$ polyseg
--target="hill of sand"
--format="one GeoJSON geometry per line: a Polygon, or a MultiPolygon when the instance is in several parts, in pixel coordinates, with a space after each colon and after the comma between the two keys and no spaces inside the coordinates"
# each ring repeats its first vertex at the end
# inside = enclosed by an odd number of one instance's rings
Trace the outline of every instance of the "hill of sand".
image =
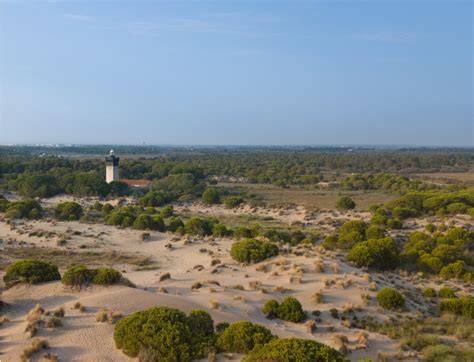
{"type": "MultiPolygon", "coordinates": [[[[345,310],[349,316],[365,317],[369,315],[382,320],[395,315],[391,312],[381,311],[374,300],[377,287],[390,286],[412,292],[408,302],[409,313],[414,315],[427,309],[424,303],[415,297],[422,286],[416,278],[411,280],[389,273],[370,275],[345,263],[338,254],[326,252],[318,247],[305,247],[289,248],[278,257],[253,265],[241,265],[230,258],[229,251],[234,240],[224,239],[179,237],[166,233],[151,232],[148,240],[142,241],[140,231],[103,225],[74,222],[21,221],[11,224],[0,222],[0,238],[2,242],[2,264],[9,263],[12,250],[26,252],[34,246],[44,251],[59,250],[78,253],[93,252],[98,256],[88,266],[109,265],[110,252],[125,253],[149,259],[157,269],[137,271],[137,266],[129,264],[126,260],[115,265],[137,288],[123,286],[103,287],[88,287],[78,290],[65,287],[58,281],[39,285],[17,285],[4,291],[1,299],[9,305],[2,312],[11,320],[3,325],[0,334],[2,345],[1,361],[16,361],[30,340],[24,332],[26,313],[38,303],[47,311],[63,306],[66,312],[62,326],[53,329],[41,328],[38,335],[47,338],[51,348],[47,352],[56,353],[61,361],[118,361],[130,360],[114,347],[113,324],[96,322],[95,313],[103,307],[125,315],[154,306],[167,306],[179,308],[187,312],[193,309],[206,309],[213,317],[215,322],[249,320],[266,326],[279,336],[292,336],[312,339],[336,347],[333,336],[341,333],[349,338],[350,360],[365,358],[377,359],[378,352],[394,355],[399,350],[397,342],[377,333],[369,333],[367,349],[358,349],[357,335],[361,330],[347,327],[343,320],[332,318],[330,310],[336,308],[341,313],[345,310]],[[286,296],[293,296],[299,299],[311,319],[319,318],[316,331],[310,333],[303,323],[298,324],[265,318],[260,310],[266,300],[272,298],[281,300],[286,296]],[[57,238],[63,234],[69,235],[65,246],[57,246],[57,238]],[[49,230],[55,235],[31,236],[33,231],[49,230]],[[317,303],[312,296],[318,291],[322,291],[323,303],[317,303]],[[85,313],[72,308],[77,301],[86,307],[85,313]],[[315,260],[320,260],[324,266],[323,272],[315,269],[315,260]],[[160,281],[160,276],[170,272],[171,278],[160,281]],[[314,317],[310,312],[320,310],[320,317],[314,317]],[[362,294],[370,295],[371,301],[362,298],[362,294]]],[[[220,359],[235,359],[239,356],[220,356],[220,359]]],[[[61,260],[62,272],[69,260],[61,260]]]]}

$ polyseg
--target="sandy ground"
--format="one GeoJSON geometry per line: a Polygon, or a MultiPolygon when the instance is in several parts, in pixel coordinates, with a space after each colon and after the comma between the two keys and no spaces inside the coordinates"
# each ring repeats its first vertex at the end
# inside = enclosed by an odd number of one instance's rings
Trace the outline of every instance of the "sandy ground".
{"type": "MultiPolygon", "coordinates": [[[[112,250],[149,256],[160,266],[157,270],[135,271],[132,265],[117,265],[127,278],[137,285],[136,289],[123,286],[105,287],[91,287],[81,290],[71,290],[56,282],[33,286],[17,285],[3,292],[2,300],[10,305],[2,312],[11,320],[2,326],[0,334],[2,345],[2,361],[15,361],[30,341],[24,332],[26,314],[37,303],[49,311],[63,305],[66,310],[63,327],[52,329],[41,329],[39,335],[47,338],[51,346],[50,352],[57,354],[60,360],[83,361],[120,361],[129,359],[113,347],[113,325],[95,322],[95,312],[104,306],[125,315],[149,307],[163,305],[175,307],[188,311],[198,308],[208,310],[216,322],[225,321],[249,320],[267,326],[277,335],[311,338],[335,347],[332,336],[341,333],[349,337],[350,359],[371,358],[376,359],[378,352],[394,355],[398,350],[398,343],[380,334],[370,334],[368,349],[356,350],[358,330],[345,327],[342,321],[331,317],[329,310],[336,307],[340,312],[350,304],[362,310],[354,312],[358,317],[369,315],[383,319],[393,314],[379,310],[374,300],[376,292],[369,289],[369,283],[374,280],[379,288],[388,285],[415,290],[416,286],[409,281],[388,273],[368,275],[338,259],[336,254],[324,253],[316,247],[296,250],[254,265],[241,265],[232,260],[229,255],[232,239],[188,239],[165,233],[152,232],[149,241],[140,241],[141,231],[73,222],[22,221],[14,231],[4,222],[0,222],[0,237],[3,247],[28,247],[33,245],[48,248],[104,252],[112,250]],[[311,311],[318,310],[322,312],[315,333],[309,333],[303,324],[266,319],[259,310],[268,298],[282,299],[290,295],[299,298],[311,319],[311,311]],[[35,237],[19,233],[21,229],[54,231],[58,233],[81,234],[72,236],[65,246],[56,247],[56,238],[35,237]],[[321,289],[325,303],[316,305],[311,296],[321,289]],[[78,300],[88,308],[85,314],[70,308],[78,300]],[[324,273],[316,272],[313,264],[317,257],[324,262],[324,273]],[[372,300],[366,306],[361,297],[362,293],[372,295],[372,300]],[[160,282],[158,277],[168,271],[172,278],[160,282]],[[203,283],[201,288],[194,290],[190,287],[197,282],[203,283]],[[217,309],[211,309],[211,303],[217,303],[217,309]]],[[[410,314],[425,307],[409,300],[410,314]]]]}

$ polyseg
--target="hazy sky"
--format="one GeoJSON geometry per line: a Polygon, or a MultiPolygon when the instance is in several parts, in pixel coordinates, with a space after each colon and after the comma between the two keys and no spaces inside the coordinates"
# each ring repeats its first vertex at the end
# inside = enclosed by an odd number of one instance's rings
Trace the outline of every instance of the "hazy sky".
{"type": "Polygon", "coordinates": [[[0,1],[0,143],[43,143],[254,144],[357,144],[474,146],[473,122],[472,25],[473,7],[471,1],[389,1],[328,1],[131,1],[0,1]]]}

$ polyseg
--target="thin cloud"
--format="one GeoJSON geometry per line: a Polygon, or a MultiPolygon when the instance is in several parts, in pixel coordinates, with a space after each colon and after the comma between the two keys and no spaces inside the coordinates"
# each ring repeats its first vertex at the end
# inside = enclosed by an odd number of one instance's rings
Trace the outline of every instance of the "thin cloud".
{"type": "Polygon", "coordinates": [[[215,34],[230,35],[259,36],[272,36],[277,34],[273,32],[261,31],[261,23],[276,19],[272,18],[259,18],[255,19],[247,14],[222,13],[216,14],[207,14],[203,17],[199,18],[185,18],[169,19],[162,21],[144,21],[128,22],[127,29],[130,34],[139,35],[156,36],[165,32],[209,33],[215,34]]]}
{"type": "Polygon", "coordinates": [[[379,42],[388,43],[400,43],[409,41],[413,40],[413,35],[408,33],[395,33],[373,32],[368,33],[363,33],[353,34],[352,37],[359,40],[379,42]]]}
{"type": "Polygon", "coordinates": [[[90,22],[94,21],[94,17],[92,16],[81,14],[69,13],[65,13],[67,14],[63,14],[63,16],[64,18],[76,21],[83,22],[90,22]]]}

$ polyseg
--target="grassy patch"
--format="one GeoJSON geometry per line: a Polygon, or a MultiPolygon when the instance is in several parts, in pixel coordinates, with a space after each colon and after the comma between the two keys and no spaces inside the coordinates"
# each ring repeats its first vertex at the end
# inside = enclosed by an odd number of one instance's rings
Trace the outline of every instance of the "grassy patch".
{"type": "Polygon", "coordinates": [[[119,264],[128,264],[143,267],[154,263],[149,257],[137,254],[114,252],[78,252],[74,251],[50,248],[42,248],[34,246],[29,247],[7,247],[2,252],[0,262],[0,269],[4,269],[12,260],[23,259],[29,259],[33,258],[53,263],[57,265],[61,268],[66,268],[75,264],[85,264],[89,266],[111,266],[119,264]]]}

